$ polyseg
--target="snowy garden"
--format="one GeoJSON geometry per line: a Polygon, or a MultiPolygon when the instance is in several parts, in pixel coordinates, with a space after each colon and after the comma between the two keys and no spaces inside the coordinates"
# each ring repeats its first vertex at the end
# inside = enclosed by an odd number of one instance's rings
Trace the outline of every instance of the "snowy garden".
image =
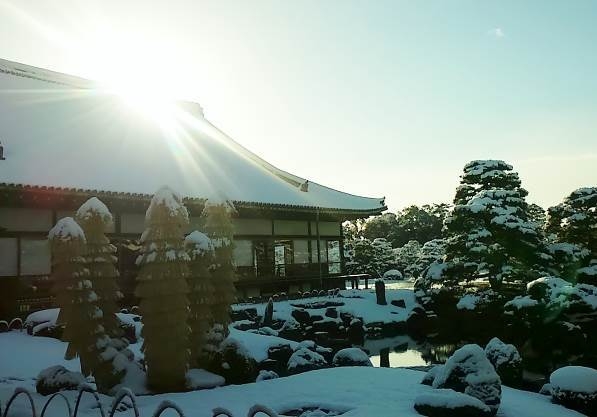
{"type": "MultiPolygon", "coordinates": [[[[574,190],[562,203],[543,212],[526,202],[526,193],[514,168],[501,160],[472,161],[465,166],[452,208],[443,204],[423,210],[429,221],[409,229],[390,216],[345,224],[345,255],[350,273],[373,275],[372,288],[319,290],[237,301],[234,283],[232,204],[226,201],[206,201],[200,229],[184,235],[190,217],[179,195],[165,186],[156,192],[146,212],[135,295],[139,305],[121,306],[115,250],[105,233],[113,215],[98,198],[91,198],[80,207],[75,216],[59,220],[48,236],[52,249],[52,271],[56,308],[31,313],[24,320],[0,321],[0,404],[5,417],[31,415],[30,407],[61,417],[68,411],[56,404],[43,408],[54,393],[61,392],[68,404],[75,405],[78,389],[97,390],[101,409],[125,412],[133,406],[131,397],[115,403],[114,395],[130,394],[143,417],[168,404],[189,415],[273,415],[302,417],[349,416],[559,416],[597,416],[597,187],[574,190]],[[425,350],[423,363],[402,363],[390,368],[388,354],[405,340],[407,350],[425,350]],[[423,241],[405,240],[403,230],[421,231],[429,225],[423,241]],[[32,405],[22,396],[10,402],[12,394],[21,387],[31,393],[32,405]]],[[[78,415],[97,415],[98,404],[92,394],[82,396],[78,415]]]]}

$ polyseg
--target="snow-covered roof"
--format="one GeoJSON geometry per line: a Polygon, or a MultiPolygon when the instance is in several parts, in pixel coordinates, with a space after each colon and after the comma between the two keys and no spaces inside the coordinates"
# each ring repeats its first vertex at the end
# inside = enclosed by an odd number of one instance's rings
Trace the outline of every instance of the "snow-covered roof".
{"type": "Polygon", "coordinates": [[[141,194],[152,194],[163,185],[168,185],[185,197],[203,199],[227,199],[235,202],[285,206],[331,209],[369,214],[378,213],[385,209],[384,199],[357,196],[332,189],[278,169],[241,146],[205,119],[199,104],[180,102],[169,121],[138,112],[120,96],[100,88],[96,82],[0,59],[0,143],[4,149],[4,160],[0,160],[0,183],[141,194]]]}

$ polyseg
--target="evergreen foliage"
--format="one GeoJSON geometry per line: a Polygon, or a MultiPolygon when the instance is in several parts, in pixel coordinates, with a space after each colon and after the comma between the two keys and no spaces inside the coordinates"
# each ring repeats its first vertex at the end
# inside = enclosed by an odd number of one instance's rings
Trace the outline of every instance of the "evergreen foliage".
{"type": "Polygon", "coordinates": [[[185,238],[185,247],[190,259],[190,274],[188,279],[190,311],[189,315],[191,364],[191,368],[199,368],[205,353],[208,333],[213,325],[212,309],[214,304],[214,290],[211,273],[214,262],[214,248],[210,239],[204,234],[198,231],[194,231],[185,238]]]}
{"type": "Polygon", "coordinates": [[[347,243],[348,251],[348,259],[346,265],[350,273],[365,273],[375,277],[382,277],[384,272],[395,267],[395,257],[390,243],[383,238],[377,238],[372,241],[365,238],[360,238],[347,243]]]}
{"type": "Polygon", "coordinates": [[[230,316],[230,306],[235,301],[236,290],[234,286],[234,269],[232,257],[233,246],[233,227],[231,216],[234,209],[229,202],[211,202],[207,200],[202,215],[204,222],[205,233],[211,240],[214,247],[215,261],[212,273],[212,281],[214,289],[214,295],[212,313],[215,325],[212,330],[210,338],[214,344],[224,339],[228,333],[228,326],[231,321],[230,316]]]}
{"type": "Polygon", "coordinates": [[[185,375],[189,359],[189,329],[188,324],[189,308],[187,280],[189,276],[189,257],[184,249],[183,236],[183,228],[189,223],[188,214],[180,196],[166,186],[158,190],[152,199],[145,218],[146,228],[141,237],[142,251],[136,262],[141,267],[137,280],[136,296],[140,298],[140,312],[143,317],[143,329],[145,361],[148,369],[148,384],[154,390],[161,392],[183,389],[185,385],[185,375]]]}
{"type": "Polygon", "coordinates": [[[416,262],[416,269],[419,275],[420,274],[427,270],[434,262],[442,261],[445,255],[445,249],[446,243],[444,239],[434,239],[424,243],[420,250],[419,257],[416,262]]]}
{"type": "Polygon", "coordinates": [[[574,246],[573,253],[570,258],[561,262],[559,267],[566,269],[569,273],[566,278],[573,281],[584,282],[597,285],[597,187],[587,187],[575,190],[559,205],[549,208],[548,212],[547,231],[555,236],[555,240],[566,248],[566,243],[574,246]]]}
{"type": "Polygon", "coordinates": [[[444,276],[447,281],[454,283],[463,279],[472,280],[479,278],[488,278],[493,288],[499,288],[502,282],[517,279],[529,281],[537,277],[538,264],[549,259],[549,255],[542,252],[542,234],[536,223],[529,220],[529,210],[525,198],[528,193],[523,189],[517,173],[512,170],[512,166],[502,161],[489,160],[471,161],[466,165],[454,201],[455,206],[451,216],[446,219],[445,224],[447,235],[446,259],[448,263],[444,276]]]}
{"type": "Polygon", "coordinates": [[[105,233],[106,229],[112,224],[112,215],[106,206],[97,197],[92,197],[83,204],[76,212],[76,220],[85,233],[87,244],[87,251],[85,257],[86,263],[90,273],[90,278],[94,292],[98,295],[97,305],[103,312],[102,324],[107,334],[113,337],[122,337],[122,332],[116,314],[119,310],[118,303],[121,296],[116,280],[119,275],[116,265],[117,259],[115,255],[116,247],[111,244],[105,233]]]}
{"type": "Polygon", "coordinates": [[[411,240],[401,247],[394,250],[396,262],[398,269],[402,271],[405,277],[413,277],[417,276],[419,271],[417,263],[421,254],[421,246],[419,242],[415,240],[411,240]]]}
{"type": "Polygon", "coordinates": [[[73,218],[67,217],[58,221],[48,235],[52,250],[54,290],[60,311],[57,322],[65,326],[62,338],[69,343],[64,359],[71,359],[78,356],[81,364],[81,372],[85,375],[94,375],[99,390],[105,392],[118,383],[124,374],[126,363],[131,359],[118,351],[126,346],[114,342],[106,334],[102,325],[103,313],[97,304],[99,300],[92,287],[89,271],[85,267],[86,238],[83,231],[73,218]]]}
{"type": "Polygon", "coordinates": [[[393,247],[401,247],[413,239],[421,243],[442,237],[442,229],[444,220],[448,214],[449,210],[449,205],[443,204],[435,204],[419,206],[413,205],[405,208],[395,213],[385,213],[379,216],[375,216],[364,222],[360,220],[346,223],[344,227],[345,237],[349,238],[364,237],[371,240],[378,238],[384,238],[391,243],[393,247]]]}

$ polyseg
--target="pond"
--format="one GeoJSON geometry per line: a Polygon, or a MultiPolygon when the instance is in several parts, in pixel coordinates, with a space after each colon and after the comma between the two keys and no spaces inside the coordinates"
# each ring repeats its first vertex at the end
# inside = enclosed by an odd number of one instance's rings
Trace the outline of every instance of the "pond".
{"type": "Polygon", "coordinates": [[[423,367],[445,362],[446,360],[461,344],[441,343],[436,343],[428,341],[417,341],[407,335],[401,335],[390,338],[368,340],[360,347],[368,353],[374,366],[399,367],[423,367]]]}

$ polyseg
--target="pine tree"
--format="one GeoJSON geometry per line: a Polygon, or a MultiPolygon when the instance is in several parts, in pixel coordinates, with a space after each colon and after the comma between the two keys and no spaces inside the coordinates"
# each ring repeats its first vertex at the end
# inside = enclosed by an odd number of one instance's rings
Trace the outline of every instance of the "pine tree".
{"type": "Polygon", "coordinates": [[[85,267],[86,238],[82,229],[70,216],[59,220],[48,234],[52,250],[54,290],[60,310],[57,323],[64,325],[63,339],[69,343],[64,359],[71,359],[78,356],[80,360],[81,372],[85,375],[94,375],[99,390],[105,392],[118,383],[124,374],[126,364],[131,358],[122,354],[113,346],[102,325],[103,311],[97,306],[98,298],[93,290],[89,272],[85,267]]]}
{"type": "Polygon", "coordinates": [[[214,262],[214,248],[210,239],[204,234],[198,231],[194,231],[185,238],[185,247],[190,259],[190,274],[188,279],[190,312],[189,314],[191,363],[192,367],[199,367],[205,354],[208,334],[213,325],[212,309],[214,302],[214,290],[211,273],[214,262]]]}
{"type": "Polygon", "coordinates": [[[381,277],[385,271],[395,268],[395,257],[390,243],[384,238],[377,238],[372,241],[366,238],[358,238],[345,244],[347,259],[346,265],[350,273],[369,274],[374,277],[381,277]]]}
{"type": "Polygon", "coordinates": [[[543,252],[541,231],[535,222],[529,220],[529,210],[525,198],[528,193],[523,189],[517,173],[512,170],[512,166],[502,161],[489,160],[471,161],[466,165],[454,201],[455,206],[451,216],[446,219],[445,226],[448,235],[446,251],[447,266],[445,276],[447,282],[455,283],[463,279],[468,280],[487,278],[494,289],[499,288],[503,281],[518,279],[528,281],[537,277],[539,266],[550,257],[543,252]]]}
{"type": "Polygon", "coordinates": [[[597,187],[586,187],[575,190],[559,205],[549,208],[548,212],[547,231],[555,236],[555,244],[549,246],[565,254],[557,259],[561,261],[555,266],[569,272],[566,278],[572,281],[577,281],[597,285],[597,187]]]}
{"type": "Polygon", "coordinates": [[[214,246],[215,262],[212,272],[212,281],[214,289],[214,299],[212,312],[215,325],[210,334],[211,344],[219,344],[228,334],[228,326],[230,322],[230,306],[235,301],[236,291],[234,284],[234,269],[232,257],[233,243],[233,226],[230,214],[235,210],[229,202],[218,203],[207,200],[202,215],[205,231],[214,246]]]}
{"type": "Polygon", "coordinates": [[[189,277],[188,256],[184,249],[183,236],[183,228],[189,223],[188,214],[180,196],[167,187],[162,187],[155,194],[146,213],[146,228],[141,237],[142,250],[136,262],[141,267],[137,280],[136,296],[140,298],[140,311],[143,318],[143,329],[145,361],[148,369],[148,383],[151,388],[159,392],[178,390],[184,387],[185,377],[189,359],[189,330],[188,323],[189,307],[187,278],[189,277]]]}
{"type": "Polygon", "coordinates": [[[398,268],[401,269],[405,277],[417,277],[419,272],[418,263],[421,253],[421,246],[419,242],[415,240],[411,240],[401,247],[394,250],[396,260],[398,268]]]}
{"type": "Polygon", "coordinates": [[[87,241],[87,252],[85,257],[93,288],[98,297],[97,304],[103,312],[103,325],[107,334],[113,337],[121,337],[122,333],[116,314],[118,310],[118,300],[122,297],[116,281],[119,275],[116,265],[117,259],[115,255],[116,249],[105,235],[105,231],[112,222],[112,215],[104,203],[96,197],[92,197],[83,204],[77,211],[75,219],[84,231],[87,241]]]}
{"type": "Polygon", "coordinates": [[[445,249],[446,243],[444,239],[434,239],[424,243],[421,247],[418,258],[416,262],[416,269],[420,275],[422,273],[433,263],[436,262],[441,262],[445,255],[445,249]]]}

